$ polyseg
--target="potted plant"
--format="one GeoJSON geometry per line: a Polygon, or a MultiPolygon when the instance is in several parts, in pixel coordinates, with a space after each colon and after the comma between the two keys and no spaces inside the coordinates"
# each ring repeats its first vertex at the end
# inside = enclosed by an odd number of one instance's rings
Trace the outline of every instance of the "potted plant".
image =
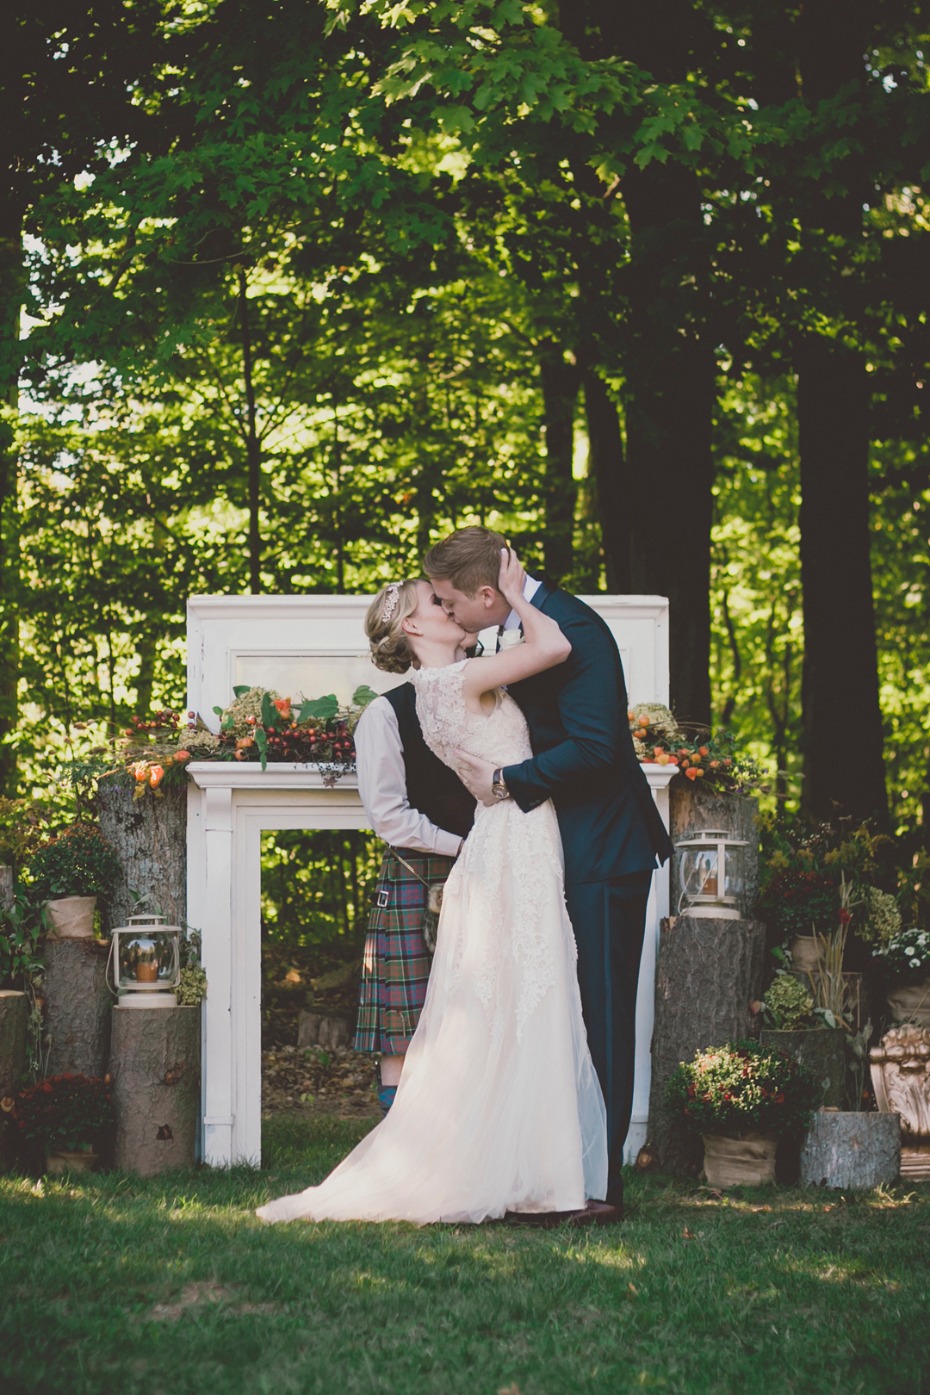
{"type": "Polygon", "coordinates": [[[188,964],[181,968],[179,981],[175,994],[178,1006],[199,1006],[206,995],[207,989],[206,973],[201,966],[194,964],[188,964]]]}
{"type": "Polygon", "coordinates": [[[701,1136],[704,1146],[704,1171],[710,1185],[723,1187],[774,1182],[776,1148],[779,1137],[800,1132],[808,1122],[816,1100],[816,1084],[808,1069],[781,1051],[748,1039],[699,1050],[690,1063],[680,1063],[666,1086],[667,1101],[690,1129],[701,1136]]]}
{"type": "Polygon", "coordinates": [[[93,937],[93,917],[97,897],[106,897],[118,880],[120,867],[116,853],[93,822],[80,821],[41,845],[29,859],[27,866],[33,900],[44,904],[47,923],[51,932],[62,937],[93,937]]]}
{"type": "Polygon", "coordinates": [[[47,1171],[54,1173],[69,1170],[88,1170],[94,1167],[116,1119],[109,1079],[69,1073],[52,1076],[19,1091],[15,1097],[12,1118],[21,1144],[26,1151],[38,1149],[43,1153],[47,1171]]]}

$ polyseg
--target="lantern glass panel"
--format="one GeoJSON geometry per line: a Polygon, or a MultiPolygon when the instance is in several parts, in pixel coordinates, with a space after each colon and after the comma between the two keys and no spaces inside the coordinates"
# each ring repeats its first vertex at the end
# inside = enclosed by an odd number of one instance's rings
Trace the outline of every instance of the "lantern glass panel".
{"type": "Polygon", "coordinates": [[[681,859],[681,875],[682,889],[689,900],[699,897],[717,899],[719,882],[718,871],[718,852],[716,848],[702,847],[687,849],[681,859]]]}
{"type": "Polygon", "coordinates": [[[121,936],[120,953],[120,988],[128,988],[146,984],[156,984],[160,987],[173,988],[177,979],[177,938],[174,932],[140,931],[121,936]]]}
{"type": "Polygon", "coordinates": [[[726,852],[725,877],[724,893],[727,899],[738,901],[744,897],[746,885],[746,847],[735,845],[727,848],[726,852]]]}

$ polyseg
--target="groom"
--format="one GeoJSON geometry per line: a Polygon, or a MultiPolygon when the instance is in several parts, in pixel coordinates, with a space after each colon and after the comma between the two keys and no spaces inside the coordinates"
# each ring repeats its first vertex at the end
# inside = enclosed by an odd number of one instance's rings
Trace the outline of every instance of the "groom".
{"type": "MultiPolygon", "coordinates": [[[[512,685],[509,690],[527,717],[534,757],[503,769],[461,752],[460,775],[477,799],[486,804],[510,797],[526,812],[552,797],[558,816],[565,857],[566,901],[578,949],[578,975],[589,1046],[606,1102],[609,1164],[606,1202],[623,1214],[622,1152],[631,1116],[634,1073],[636,991],[652,870],[671,853],[671,844],[634,751],[627,721],[628,701],[619,650],[607,625],[594,610],[574,596],[528,576],[524,597],[556,620],[573,647],[566,663],[512,685]]],[[[519,624],[496,586],[504,537],[480,526],[458,530],[427,552],[423,567],[441,604],[466,631],[475,633],[496,623],[502,635],[519,624]]]]}

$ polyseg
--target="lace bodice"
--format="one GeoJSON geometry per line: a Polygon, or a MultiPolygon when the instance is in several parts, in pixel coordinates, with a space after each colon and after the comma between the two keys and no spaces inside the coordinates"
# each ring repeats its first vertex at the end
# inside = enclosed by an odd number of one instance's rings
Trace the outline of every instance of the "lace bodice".
{"type": "Polygon", "coordinates": [[[426,744],[448,766],[455,768],[455,750],[459,748],[493,763],[514,764],[531,756],[532,752],[526,722],[520,709],[505,691],[498,691],[496,706],[490,714],[469,712],[465,705],[462,690],[465,665],[471,662],[481,663],[480,659],[466,660],[444,667],[413,670],[411,676],[416,692],[416,710],[426,744]]]}

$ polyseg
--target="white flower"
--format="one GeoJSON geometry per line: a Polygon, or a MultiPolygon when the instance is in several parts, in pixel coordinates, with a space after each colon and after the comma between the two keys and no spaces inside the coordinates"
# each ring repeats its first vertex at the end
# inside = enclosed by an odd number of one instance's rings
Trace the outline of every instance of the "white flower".
{"type": "Polygon", "coordinates": [[[522,632],[519,628],[506,629],[499,639],[499,650],[515,646],[524,642],[524,636],[522,632]]]}

